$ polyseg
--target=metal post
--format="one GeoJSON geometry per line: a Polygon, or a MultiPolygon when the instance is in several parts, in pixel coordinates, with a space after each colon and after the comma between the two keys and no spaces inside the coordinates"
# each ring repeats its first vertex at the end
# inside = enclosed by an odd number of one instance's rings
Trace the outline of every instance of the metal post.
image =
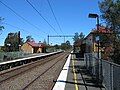
{"type": "MultiPolygon", "coordinates": [[[[100,84],[102,84],[103,80],[103,76],[102,73],[103,75],[102,70],[102,59],[99,58],[99,48],[100,46],[99,45],[100,41],[98,41],[98,58],[100,61],[100,84]]],[[[99,31],[99,15],[97,19],[97,24],[98,24],[97,28],[99,31]]]]}
{"type": "MultiPolygon", "coordinates": [[[[99,56],[100,52],[99,52],[99,48],[100,48],[100,40],[98,40],[98,72],[99,72],[98,77],[100,79],[98,80],[100,84],[102,84],[102,59],[100,59],[100,56],[99,56]],[[99,65],[99,61],[100,61],[100,65],[99,65]],[[100,66],[100,68],[99,67],[100,66]],[[101,74],[99,75],[99,74],[101,74]],[[99,71],[100,71],[100,72],[99,71]]],[[[97,29],[99,34],[99,14],[97,18],[97,29]]],[[[98,36],[99,37],[99,35],[98,36]]]]}
{"type": "Polygon", "coordinates": [[[49,44],[49,34],[48,36],[48,46],[49,44]]]}
{"type": "Polygon", "coordinates": [[[18,49],[20,52],[20,30],[18,33],[18,49]]]}
{"type": "MultiPolygon", "coordinates": [[[[97,30],[99,33],[99,15],[97,18],[97,30]]],[[[99,39],[98,41],[98,60],[99,58],[99,39]]],[[[99,35],[98,36],[99,38],[99,35]]]]}
{"type": "Polygon", "coordinates": [[[99,62],[100,61],[99,56],[99,41],[98,39],[98,81],[100,83],[101,72],[101,68],[99,66],[102,64],[99,64],[100,63],[102,62],[99,62]]]}
{"type": "MultiPolygon", "coordinates": [[[[97,60],[97,83],[99,84],[99,81],[100,81],[99,79],[101,78],[99,77],[99,35],[96,37],[98,39],[97,41],[97,44],[98,44],[97,58],[98,57],[98,60],[97,60]],[[98,38],[97,37],[98,37],[98,38]]],[[[97,30],[99,34],[99,16],[96,17],[97,18],[97,30]]]]}

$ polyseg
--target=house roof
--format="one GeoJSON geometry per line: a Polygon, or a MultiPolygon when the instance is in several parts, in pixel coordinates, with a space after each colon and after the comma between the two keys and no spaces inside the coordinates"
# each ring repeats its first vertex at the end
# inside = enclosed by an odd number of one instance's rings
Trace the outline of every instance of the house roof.
{"type": "Polygon", "coordinates": [[[85,38],[86,39],[90,36],[94,34],[106,34],[104,33],[108,34],[106,33],[112,33],[112,31],[110,29],[103,26],[99,26],[99,32],[97,29],[93,29],[85,38]]]}
{"type": "Polygon", "coordinates": [[[92,33],[97,33],[95,32],[102,33],[112,33],[112,31],[110,29],[103,26],[99,26],[99,31],[96,29],[93,30],[92,33]]]}
{"type": "Polygon", "coordinates": [[[46,46],[42,43],[29,42],[27,42],[30,46],[35,47],[39,47],[42,48],[46,46]]]}

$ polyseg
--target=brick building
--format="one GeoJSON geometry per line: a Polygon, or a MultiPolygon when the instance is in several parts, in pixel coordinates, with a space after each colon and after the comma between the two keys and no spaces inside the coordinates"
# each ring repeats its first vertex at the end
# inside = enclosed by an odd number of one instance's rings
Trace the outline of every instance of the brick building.
{"type": "Polygon", "coordinates": [[[47,50],[44,49],[46,48],[44,44],[42,43],[36,43],[32,41],[33,42],[27,42],[22,45],[21,48],[22,51],[28,53],[43,53],[47,50]]]}

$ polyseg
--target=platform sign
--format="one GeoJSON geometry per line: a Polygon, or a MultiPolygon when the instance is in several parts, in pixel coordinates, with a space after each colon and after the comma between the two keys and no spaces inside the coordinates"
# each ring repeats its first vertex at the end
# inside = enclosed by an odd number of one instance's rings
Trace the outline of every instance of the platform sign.
{"type": "Polygon", "coordinates": [[[100,41],[98,40],[100,39],[98,35],[96,38],[96,41],[100,41]]]}

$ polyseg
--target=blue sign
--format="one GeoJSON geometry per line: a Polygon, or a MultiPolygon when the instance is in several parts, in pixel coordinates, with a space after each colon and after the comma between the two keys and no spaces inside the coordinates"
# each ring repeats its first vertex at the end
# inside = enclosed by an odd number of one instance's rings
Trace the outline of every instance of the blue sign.
{"type": "Polygon", "coordinates": [[[96,38],[96,41],[100,41],[98,40],[100,39],[98,35],[96,38]]]}

